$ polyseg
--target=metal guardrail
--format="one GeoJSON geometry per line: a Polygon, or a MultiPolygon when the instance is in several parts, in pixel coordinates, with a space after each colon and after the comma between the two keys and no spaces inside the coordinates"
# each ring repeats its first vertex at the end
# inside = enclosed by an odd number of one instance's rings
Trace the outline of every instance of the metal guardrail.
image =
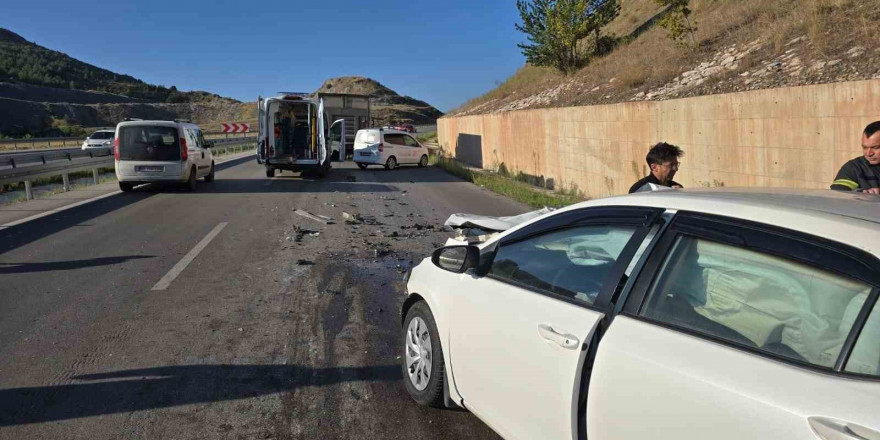
{"type": "MultiPolygon", "coordinates": [[[[68,191],[70,187],[68,173],[91,170],[93,175],[93,181],[96,185],[98,181],[98,169],[115,165],[113,148],[106,147],[83,150],[79,148],[59,149],[16,154],[0,155],[0,185],[24,182],[27,200],[33,199],[32,188],[32,181],[39,178],[62,175],[64,191],[68,191]]],[[[233,147],[255,143],[257,136],[211,140],[214,144],[213,150],[218,152],[222,149],[226,154],[233,147]]]]}
{"type": "MultiPolygon", "coordinates": [[[[49,149],[53,147],[67,147],[71,145],[80,145],[87,139],[84,137],[49,137],[45,138],[26,138],[0,139],[0,147],[6,146],[7,150],[11,144],[12,148],[11,152],[17,152],[23,150],[28,151],[40,149],[49,149]],[[37,144],[45,144],[45,146],[37,147],[37,144]]],[[[210,140],[218,139],[222,136],[224,140],[247,138],[250,133],[233,133],[211,132],[203,132],[203,135],[210,140]]]]}

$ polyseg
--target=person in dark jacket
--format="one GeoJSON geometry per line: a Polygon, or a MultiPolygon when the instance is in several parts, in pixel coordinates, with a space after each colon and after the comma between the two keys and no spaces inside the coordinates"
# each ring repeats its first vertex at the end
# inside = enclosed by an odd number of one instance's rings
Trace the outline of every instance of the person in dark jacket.
{"type": "Polygon", "coordinates": [[[830,189],[846,191],[860,190],[864,193],[880,194],[880,121],[875,121],[864,129],[861,142],[863,151],[863,155],[847,162],[841,167],[830,189]]]}
{"type": "Polygon", "coordinates": [[[639,180],[631,186],[629,193],[633,193],[638,191],[647,185],[652,184],[674,188],[682,188],[682,185],[672,180],[679,167],[679,158],[684,155],[683,151],[677,146],[662,142],[654,145],[647,154],[646,159],[651,171],[649,175],[639,180]]]}

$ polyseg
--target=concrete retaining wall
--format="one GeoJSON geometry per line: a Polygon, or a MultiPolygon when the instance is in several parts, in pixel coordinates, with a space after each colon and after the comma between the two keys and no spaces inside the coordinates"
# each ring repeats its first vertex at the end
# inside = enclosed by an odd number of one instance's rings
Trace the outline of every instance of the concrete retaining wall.
{"type": "Polygon", "coordinates": [[[509,169],[554,180],[557,186],[576,187],[591,198],[626,193],[631,184],[648,173],[645,157],[649,147],[660,140],[676,144],[686,151],[675,179],[686,187],[715,186],[758,186],[827,188],[840,166],[846,161],[861,154],[860,139],[864,126],[880,117],[880,80],[861,81],[715,95],[656,102],[634,102],[606,105],[528,110],[438,119],[438,141],[445,150],[470,163],[493,169],[503,162],[509,169]]]}

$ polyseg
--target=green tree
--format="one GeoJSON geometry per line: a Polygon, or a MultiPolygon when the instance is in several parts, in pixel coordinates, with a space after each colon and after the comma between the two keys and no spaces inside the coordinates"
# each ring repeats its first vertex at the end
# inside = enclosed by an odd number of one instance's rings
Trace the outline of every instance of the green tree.
{"type": "Polygon", "coordinates": [[[684,46],[688,46],[687,37],[690,36],[690,48],[696,48],[696,43],[694,34],[697,29],[696,24],[689,19],[692,11],[689,7],[689,0],[655,0],[658,5],[663,6],[667,8],[666,13],[658,21],[658,25],[668,31],[669,36],[677,45],[684,46]]]}
{"type": "Polygon", "coordinates": [[[590,24],[594,37],[594,52],[598,55],[603,53],[609,48],[608,44],[604,43],[601,34],[601,29],[613,21],[619,15],[621,8],[618,0],[590,0],[588,7],[591,22],[590,24]]]}
{"type": "Polygon", "coordinates": [[[530,44],[518,44],[528,63],[539,66],[551,66],[567,74],[573,72],[587,64],[592,54],[578,52],[578,42],[593,34],[596,43],[594,53],[598,54],[603,52],[602,48],[609,45],[602,43],[601,29],[619,15],[620,6],[617,0],[518,0],[517,5],[523,24],[516,24],[516,29],[526,34],[530,44]]]}

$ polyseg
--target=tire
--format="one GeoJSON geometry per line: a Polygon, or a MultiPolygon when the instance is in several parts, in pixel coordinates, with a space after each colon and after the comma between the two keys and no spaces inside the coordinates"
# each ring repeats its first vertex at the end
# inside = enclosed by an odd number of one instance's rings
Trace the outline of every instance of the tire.
{"type": "Polygon", "coordinates": [[[423,154],[418,164],[419,167],[426,167],[428,164],[428,156],[423,154]]]}
{"type": "Polygon", "coordinates": [[[414,400],[422,406],[443,407],[443,388],[445,384],[445,367],[442,349],[435,321],[430,309],[423,300],[413,305],[409,310],[404,321],[402,340],[402,369],[405,387],[407,391],[414,400]]]}
{"type": "Polygon", "coordinates": [[[119,182],[119,187],[121,191],[126,192],[130,192],[132,191],[134,186],[132,183],[128,182],[119,182]]]}
{"type": "Polygon", "coordinates": [[[366,170],[368,165],[364,163],[357,163],[357,166],[362,170],[366,170]]]}
{"type": "Polygon", "coordinates": [[[188,180],[186,184],[186,189],[191,192],[192,192],[196,191],[197,183],[197,175],[196,168],[192,167],[188,180]]]}
{"type": "Polygon", "coordinates": [[[215,178],[215,173],[214,164],[213,161],[211,164],[211,168],[209,174],[204,177],[204,181],[209,183],[213,182],[215,178]]]}
{"type": "Polygon", "coordinates": [[[385,166],[384,164],[384,166],[386,170],[393,170],[397,165],[396,157],[392,156],[387,159],[385,166]]]}
{"type": "Polygon", "coordinates": [[[262,164],[263,162],[261,158],[259,157],[261,156],[257,156],[256,160],[258,164],[262,164]]]}
{"type": "Polygon", "coordinates": [[[330,167],[325,166],[321,166],[315,170],[315,176],[318,178],[324,178],[328,174],[329,168],[330,167]]]}
{"type": "Polygon", "coordinates": [[[273,168],[267,167],[266,170],[266,177],[269,178],[273,178],[275,175],[275,169],[273,168]]]}

